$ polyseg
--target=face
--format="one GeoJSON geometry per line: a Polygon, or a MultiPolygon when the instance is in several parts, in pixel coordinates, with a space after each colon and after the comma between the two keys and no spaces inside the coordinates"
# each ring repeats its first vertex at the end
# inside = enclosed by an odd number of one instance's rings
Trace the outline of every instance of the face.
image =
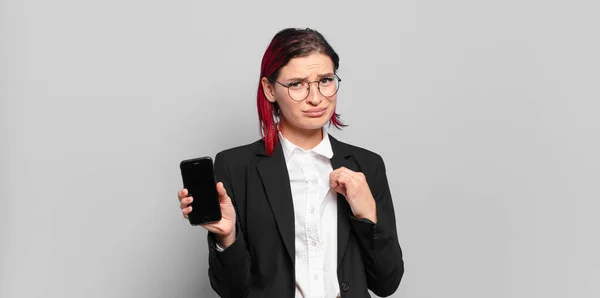
{"type": "Polygon", "coordinates": [[[324,96],[319,92],[318,85],[315,81],[324,80],[334,74],[334,66],[332,61],[327,55],[316,53],[305,57],[299,57],[291,59],[280,71],[277,81],[285,85],[296,82],[303,81],[316,83],[310,83],[310,91],[306,99],[299,101],[294,101],[290,96],[287,88],[275,82],[272,85],[265,77],[262,80],[263,89],[267,98],[271,102],[277,102],[281,111],[281,124],[285,129],[304,130],[314,130],[321,129],[330,119],[335,110],[337,94],[327,97],[324,96]]]}

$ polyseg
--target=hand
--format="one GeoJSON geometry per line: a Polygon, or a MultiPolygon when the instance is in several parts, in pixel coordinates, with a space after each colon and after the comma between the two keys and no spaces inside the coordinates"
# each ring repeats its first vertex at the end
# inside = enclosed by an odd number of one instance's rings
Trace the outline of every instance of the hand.
{"type": "Polygon", "coordinates": [[[355,172],[344,167],[342,167],[335,170],[330,173],[330,186],[337,192],[343,195],[348,202],[355,217],[368,219],[377,224],[377,219],[376,204],[367,182],[364,174],[360,172],[355,172]]]}
{"type": "MultiPolygon", "coordinates": [[[[217,240],[221,246],[225,248],[231,245],[236,240],[236,213],[230,198],[227,194],[222,182],[218,182],[216,186],[219,197],[222,218],[219,222],[206,224],[201,225],[202,227],[216,235],[217,240]]],[[[192,210],[192,206],[188,205],[193,201],[193,197],[188,196],[188,189],[183,189],[178,192],[178,197],[183,216],[187,219],[189,214],[192,210]]]]}

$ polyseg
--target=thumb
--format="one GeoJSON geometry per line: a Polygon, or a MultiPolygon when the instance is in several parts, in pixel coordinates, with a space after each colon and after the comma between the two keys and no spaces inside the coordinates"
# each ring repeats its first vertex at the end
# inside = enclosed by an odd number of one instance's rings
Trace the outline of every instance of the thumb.
{"type": "Polygon", "coordinates": [[[227,197],[228,197],[226,190],[222,182],[218,182],[216,186],[217,188],[217,190],[220,200],[222,200],[227,197]]]}

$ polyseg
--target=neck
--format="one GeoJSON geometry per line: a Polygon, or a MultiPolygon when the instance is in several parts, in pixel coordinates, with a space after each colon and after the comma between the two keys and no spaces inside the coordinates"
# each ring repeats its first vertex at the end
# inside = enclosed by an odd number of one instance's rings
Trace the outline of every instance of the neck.
{"type": "Polygon", "coordinates": [[[305,150],[309,150],[315,147],[322,141],[323,137],[322,128],[316,129],[303,129],[294,127],[290,125],[282,118],[279,124],[282,135],[288,140],[295,145],[305,150]]]}

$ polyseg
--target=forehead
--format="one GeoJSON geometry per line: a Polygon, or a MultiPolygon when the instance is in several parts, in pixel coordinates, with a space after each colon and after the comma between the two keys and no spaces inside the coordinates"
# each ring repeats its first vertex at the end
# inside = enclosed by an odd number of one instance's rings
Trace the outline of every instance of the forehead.
{"type": "Polygon", "coordinates": [[[334,73],[334,66],[332,61],[330,57],[324,54],[315,53],[305,57],[297,57],[292,59],[281,69],[280,74],[280,78],[295,77],[308,77],[312,75],[317,75],[329,73],[334,73]]]}

